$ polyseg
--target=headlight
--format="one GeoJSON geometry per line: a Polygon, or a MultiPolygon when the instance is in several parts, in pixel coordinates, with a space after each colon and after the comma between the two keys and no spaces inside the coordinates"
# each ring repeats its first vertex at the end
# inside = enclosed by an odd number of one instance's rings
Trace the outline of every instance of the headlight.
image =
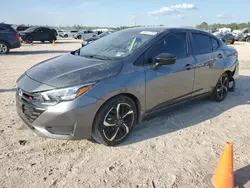
{"type": "Polygon", "coordinates": [[[82,86],[68,87],[70,88],[57,89],[44,92],[39,93],[39,97],[36,98],[39,98],[41,103],[46,104],[55,104],[62,101],[67,101],[72,100],[80,96],[86,92],[93,87],[94,83],[90,84],[82,86]]]}

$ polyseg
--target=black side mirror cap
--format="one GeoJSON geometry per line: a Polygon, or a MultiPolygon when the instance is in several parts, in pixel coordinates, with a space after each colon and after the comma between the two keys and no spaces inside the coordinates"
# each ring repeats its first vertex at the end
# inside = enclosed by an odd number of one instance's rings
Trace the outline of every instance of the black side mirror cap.
{"type": "Polygon", "coordinates": [[[165,53],[161,53],[163,54],[159,54],[155,59],[155,64],[153,68],[156,69],[160,66],[163,65],[171,65],[176,63],[176,56],[175,56],[171,54],[165,53]]]}

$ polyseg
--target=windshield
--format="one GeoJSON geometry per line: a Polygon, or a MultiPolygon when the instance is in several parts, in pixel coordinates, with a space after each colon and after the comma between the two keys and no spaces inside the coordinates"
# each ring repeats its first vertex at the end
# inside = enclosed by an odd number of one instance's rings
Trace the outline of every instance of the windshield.
{"type": "Polygon", "coordinates": [[[126,57],[131,54],[141,46],[146,43],[153,38],[154,38],[157,33],[158,32],[145,31],[141,31],[130,29],[128,30],[124,30],[115,32],[110,34],[105,37],[101,38],[86,46],[80,49],[77,54],[81,56],[93,58],[98,57],[96,56],[101,57],[105,59],[118,59],[126,57]]]}
{"type": "Polygon", "coordinates": [[[25,30],[26,31],[31,32],[35,30],[36,28],[37,27],[32,27],[25,30]]]}
{"type": "Polygon", "coordinates": [[[109,34],[110,33],[103,33],[97,36],[102,37],[103,37],[109,34]]]}

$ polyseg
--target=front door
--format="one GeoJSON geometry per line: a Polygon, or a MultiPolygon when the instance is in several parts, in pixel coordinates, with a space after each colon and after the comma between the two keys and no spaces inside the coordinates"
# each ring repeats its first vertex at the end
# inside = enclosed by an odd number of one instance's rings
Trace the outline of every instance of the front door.
{"type": "Polygon", "coordinates": [[[169,104],[174,103],[192,96],[194,77],[194,70],[193,68],[194,60],[192,56],[189,56],[187,40],[187,35],[185,32],[181,32],[168,35],[150,47],[150,48],[145,54],[146,76],[146,107],[148,112],[159,109],[169,104]],[[168,53],[176,56],[177,59],[175,64],[171,65],[161,65],[158,69],[154,70],[151,66],[155,64],[155,57],[162,53],[168,53]]]}

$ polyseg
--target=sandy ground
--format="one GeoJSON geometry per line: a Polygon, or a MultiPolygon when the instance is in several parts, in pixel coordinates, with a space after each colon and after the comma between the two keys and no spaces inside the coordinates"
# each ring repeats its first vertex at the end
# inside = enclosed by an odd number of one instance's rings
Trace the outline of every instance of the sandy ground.
{"type": "Polygon", "coordinates": [[[250,187],[250,67],[250,44],[238,43],[233,46],[238,50],[241,67],[240,72],[240,77],[237,83],[237,90],[233,93],[229,93],[226,100],[220,103],[213,102],[206,100],[200,100],[169,110],[154,118],[148,120],[137,126],[129,139],[123,144],[118,147],[106,147],[86,140],[78,141],[67,141],[46,139],[37,137],[28,129],[24,127],[15,110],[14,91],[16,79],[29,67],[43,60],[80,47],[80,40],[60,40],[56,45],[35,43],[34,45],[23,45],[20,49],[12,50],[10,54],[0,56],[0,158],[0,187],[10,188],[35,188],[68,187],[72,188],[79,187],[92,187],[125,188],[129,187],[138,188],[146,187],[159,188],[202,188],[208,186],[204,179],[207,174],[213,173],[226,141],[232,141],[234,145],[234,168],[237,181],[245,187],[250,187]]]}

